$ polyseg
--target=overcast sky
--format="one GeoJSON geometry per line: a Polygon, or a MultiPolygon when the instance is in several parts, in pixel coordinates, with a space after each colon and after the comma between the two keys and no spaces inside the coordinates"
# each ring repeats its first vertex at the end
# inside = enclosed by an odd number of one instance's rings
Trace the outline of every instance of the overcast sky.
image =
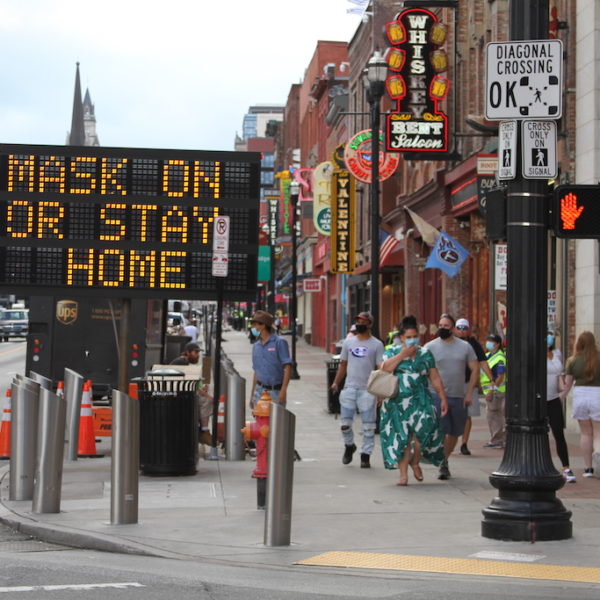
{"type": "Polygon", "coordinates": [[[76,62],[80,62],[83,93],[88,86],[96,110],[97,132],[102,146],[232,150],[236,131],[241,133],[243,116],[250,105],[261,103],[285,104],[291,84],[301,81],[318,40],[349,41],[359,24],[360,16],[345,13],[354,6],[351,0],[168,0],[161,2],[154,0],[0,0],[0,49],[3,63],[0,90],[0,141],[4,143],[64,144],[70,127],[76,62]]]}

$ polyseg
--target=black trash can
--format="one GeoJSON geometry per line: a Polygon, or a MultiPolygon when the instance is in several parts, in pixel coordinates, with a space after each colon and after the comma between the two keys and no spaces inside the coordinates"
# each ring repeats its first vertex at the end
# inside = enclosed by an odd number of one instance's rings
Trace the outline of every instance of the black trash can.
{"type": "MultiPolygon", "coordinates": [[[[332,358],[331,360],[326,362],[327,368],[327,404],[328,412],[332,414],[340,414],[339,392],[334,392],[331,388],[337,372],[340,362],[339,358],[332,358]]],[[[341,381],[338,389],[341,390],[344,386],[345,378],[341,381]]]]}
{"type": "Polygon", "coordinates": [[[198,458],[198,420],[199,414],[197,394],[198,381],[187,379],[149,379],[138,380],[140,411],[140,469],[143,475],[195,475],[198,458]]]}

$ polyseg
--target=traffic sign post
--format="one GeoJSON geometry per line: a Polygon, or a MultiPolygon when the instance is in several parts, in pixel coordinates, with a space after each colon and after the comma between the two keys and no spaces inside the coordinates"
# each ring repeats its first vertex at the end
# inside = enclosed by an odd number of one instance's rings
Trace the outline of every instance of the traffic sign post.
{"type": "Polygon", "coordinates": [[[562,115],[562,41],[556,40],[526,40],[488,43],[486,50],[486,118],[492,120],[522,118],[559,119],[562,115]]]}
{"type": "Polygon", "coordinates": [[[229,258],[228,254],[229,246],[230,217],[226,216],[221,216],[214,219],[213,234],[212,276],[216,277],[226,277],[228,274],[228,268],[229,258]]]}
{"type": "MultiPolygon", "coordinates": [[[[526,541],[562,540],[572,536],[571,513],[555,495],[566,481],[553,465],[548,436],[546,389],[546,352],[547,316],[544,308],[547,302],[548,226],[549,201],[546,182],[539,179],[525,179],[517,169],[516,178],[508,182],[507,199],[507,336],[511,368],[506,391],[506,447],[500,466],[490,475],[490,482],[497,490],[497,495],[483,511],[482,536],[499,540],[526,541]]],[[[556,119],[560,117],[562,88],[561,76],[562,46],[560,41],[540,39],[547,35],[549,14],[548,0],[510,0],[509,9],[511,42],[488,44],[487,53],[486,92],[486,117],[493,120],[516,119],[556,119]]],[[[530,131],[524,124],[525,135],[530,131]]]]}
{"type": "Polygon", "coordinates": [[[522,125],[522,172],[524,178],[533,179],[548,179],[557,177],[557,159],[556,155],[557,129],[555,121],[543,121],[523,120],[522,125]]]}

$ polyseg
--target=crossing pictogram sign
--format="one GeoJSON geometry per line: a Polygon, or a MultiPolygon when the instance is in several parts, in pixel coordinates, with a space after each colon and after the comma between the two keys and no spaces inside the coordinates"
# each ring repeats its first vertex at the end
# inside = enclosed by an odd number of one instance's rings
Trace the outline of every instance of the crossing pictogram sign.
{"type": "Polygon", "coordinates": [[[562,40],[526,40],[524,41],[498,42],[488,43],[486,50],[486,118],[493,120],[521,118],[558,119],[562,116],[562,40]]]}

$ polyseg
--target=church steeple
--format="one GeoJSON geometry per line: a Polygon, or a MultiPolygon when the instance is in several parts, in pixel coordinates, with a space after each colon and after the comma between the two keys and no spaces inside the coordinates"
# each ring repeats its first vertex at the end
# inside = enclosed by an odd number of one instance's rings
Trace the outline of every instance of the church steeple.
{"type": "Polygon", "coordinates": [[[67,144],[70,145],[83,146],[85,143],[85,136],[84,119],[82,98],[81,91],[79,67],[79,61],[76,64],[76,71],[75,86],[73,104],[71,129],[68,138],[67,144]]]}

